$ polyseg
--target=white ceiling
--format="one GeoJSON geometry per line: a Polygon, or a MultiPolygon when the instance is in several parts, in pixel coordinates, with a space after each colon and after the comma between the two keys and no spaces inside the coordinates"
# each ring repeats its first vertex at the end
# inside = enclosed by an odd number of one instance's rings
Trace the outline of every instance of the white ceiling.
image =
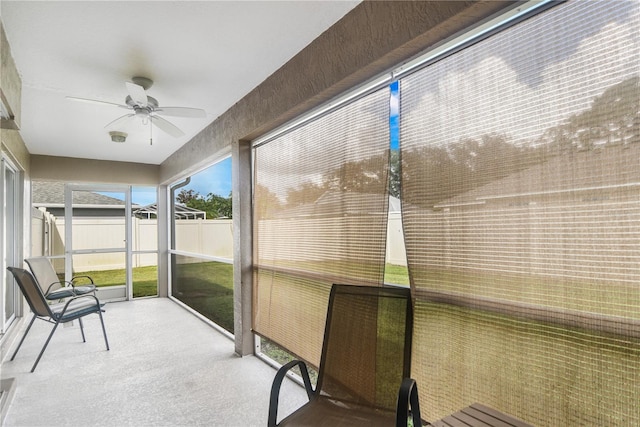
{"type": "Polygon", "coordinates": [[[15,62],[22,79],[22,106],[21,135],[31,153],[36,154],[159,164],[276,70],[359,3],[355,1],[1,1],[0,14],[15,62]],[[155,82],[147,93],[159,101],[160,106],[179,106],[201,108],[207,111],[206,119],[165,117],[187,134],[180,138],[174,138],[153,127],[153,146],[149,142],[149,128],[137,120],[121,130],[130,134],[124,144],[112,143],[105,125],[129,112],[117,107],[70,101],[64,97],[70,96],[123,104],[127,94],[125,83],[135,76],[149,77],[155,82]]]}

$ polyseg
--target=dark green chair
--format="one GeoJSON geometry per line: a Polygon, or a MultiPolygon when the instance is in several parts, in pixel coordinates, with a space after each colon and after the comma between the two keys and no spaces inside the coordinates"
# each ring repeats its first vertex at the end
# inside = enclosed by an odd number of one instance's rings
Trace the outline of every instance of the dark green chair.
{"type": "Polygon", "coordinates": [[[406,426],[409,416],[416,427],[421,424],[416,381],[410,378],[411,342],[413,318],[410,292],[408,288],[333,285],[330,294],[323,346],[316,389],[313,389],[305,362],[295,360],[281,367],[277,373],[272,385],[268,421],[268,426],[406,426]],[[280,387],[288,371],[299,365],[309,401],[278,423],[277,416],[280,387]]]}
{"type": "Polygon", "coordinates": [[[33,317],[11,358],[14,359],[32,326],[36,318],[55,324],[52,329],[30,372],[35,370],[43,354],[59,324],[68,322],[78,319],[83,340],[86,342],[82,321],[82,317],[95,313],[99,315],[107,351],[110,350],[102,314],[102,305],[95,295],[89,294],[74,296],[61,303],[50,305],[41,289],[30,272],[22,268],[8,267],[7,269],[12,273],[33,313],[33,317]]]}

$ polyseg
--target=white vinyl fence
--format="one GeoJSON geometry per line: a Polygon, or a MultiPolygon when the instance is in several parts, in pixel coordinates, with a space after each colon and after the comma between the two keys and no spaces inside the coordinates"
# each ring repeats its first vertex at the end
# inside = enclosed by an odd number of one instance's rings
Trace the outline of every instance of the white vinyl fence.
{"type": "MultiPolygon", "coordinates": [[[[176,249],[192,253],[231,259],[233,255],[232,219],[216,220],[198,220],[176,220],[176,249]]],[[[73,250],[120,248],[125,249],[125,224],[123,218],[89,218],[79,217],[73,219],[73,250]]],[[[64,240],[65,232],[65,219],[55,217],[45,212],[34,210],[32,216],[32,256],[62,256],[65,252],[64,240]]],[[[120,252],[79,255],[73,257],[74,271],[106,270],[124,268],[124,253],[120,252]]],[[[132,224],[132,251],[157,251],[157,220],[134,218],[132,224]]],[[[133,267],[156,265],[158,256],[154,253],[133,255],[133,267]]],[[[57,269],[63,271],[65,263],[61,260],[54,260],[57,269]]]]}
{"type": "MultiPolygon", "coordinates": [[[[212,220],[193,219],[189,220],[176,220],[176,249],[180,251],[228,259],[233,259],[233,228],[231,219],[218,219],[212,220]]],[[[124,248],[125,232],[124,218],[89,218],[79,217],[74,219],[73,250],[91,249],[124,248]]],[[[65,218],[56,218],[48,213],[34,209],[32,215],[32,256],[47,256],[64,255],[65,218]]],[[[95,270],[119,269],[124,267],[124,253],[75,254],[73,261],[75,272],[95,270]]],[[[400,213],[389,213],[389,220],[387,236],[387,262],[398,265],[406,265],[406,260],[400,213]]],[[[133,218],[132,227],[132,251],[155,251],[157,247],[157,220],[133,218]]],[[[138,254],[133,256],[133,267],[157,265],[157,254],[138,254]]],[[[63,271],[65,263],[61,260],[54,260],[57,269],[63,271]]]]}

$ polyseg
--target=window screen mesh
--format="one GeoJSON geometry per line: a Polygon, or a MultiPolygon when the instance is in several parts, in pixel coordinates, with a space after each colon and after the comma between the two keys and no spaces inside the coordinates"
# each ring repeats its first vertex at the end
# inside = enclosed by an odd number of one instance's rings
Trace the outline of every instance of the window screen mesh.
{"type": "Polygon", "coordinates": [[[429,390],[421,396],[425,418],[435,419],[478,401],[542,426],[577,425],[640,425],[640,191],[640,1],[579,1],[564,3],[425,68],[401,81],[401,117],[403,223],[412,286],[417,299],[413,363],[415,377],[429,390]]]}
{"type": "Polygon", "coordinates": [[[388,125],[389,95],[387,90],[381,90],[343,107],[256,148],[254,158],[254,330],[317,366],[320,358],[329,291],[332,283],[380,285],[383,279],[386,238],[389,134],[388,125]]]}

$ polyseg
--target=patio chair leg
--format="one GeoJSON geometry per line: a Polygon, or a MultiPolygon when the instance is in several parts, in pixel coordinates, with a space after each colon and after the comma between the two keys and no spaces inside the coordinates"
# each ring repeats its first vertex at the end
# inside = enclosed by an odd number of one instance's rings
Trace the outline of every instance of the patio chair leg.
{"type": "Polygon", "coordinates": [[[102,327],[104,337],[107,350],[110,350],[105,327],[102,314],[102,310],[99,310],[98,312],[100,319],[102,327]]]}
{"type": "Polygon", "coordinates": [[[81,318],[78,318],[80,328],[83,340],[83,342],[86,342],[86,340],[83,327],[83,323],[81,318]]]}
{"type": "Polygon", "coordinates": [[[32,374],[35,370],[38,364],[52,337],[60,322],[56,322],[44,345],[33,366],[31,370],[32,374]]]}
{"type": "Polygon", "coordinates": [[[19,343],[10,360],[12,360],[13,361],[27,335],[37,316],[38,315],[34,315],[26,330],[21,339],[19,343]]]}

